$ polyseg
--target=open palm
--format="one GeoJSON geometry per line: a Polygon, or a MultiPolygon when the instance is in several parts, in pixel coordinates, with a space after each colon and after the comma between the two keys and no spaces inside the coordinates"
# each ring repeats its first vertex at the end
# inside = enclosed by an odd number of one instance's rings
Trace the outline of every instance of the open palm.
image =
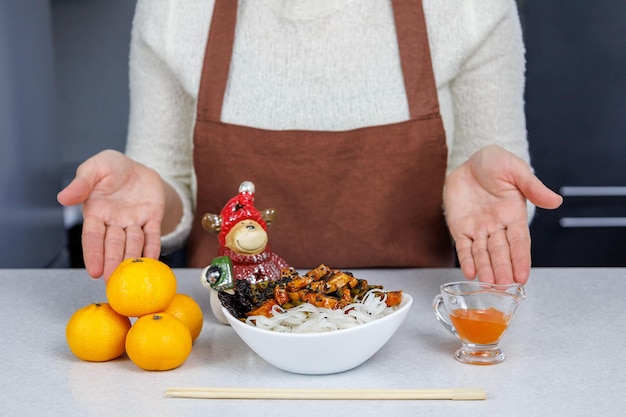
{"type": "Polygon", "coordinates": [[[142,256],[158,257],[160,253],[160,234],[165,204],[163,182],[156,172],[132,160],[119,152],[108,150],[97,154],[80,165],[73,181],[57,195],[59,202],[64,205],[83,204],[83,230],[82,239],[84,260],[88,273],[93,277],[108,277],[114,268],[125,258],[142,256]]]}
{"type": "Polygon", "coordinates": [[[488,282],[509,283],[514,282],[525,283],[530,273],[531,262],[530,249],[531,244],[527,212],[527,200],[539,207],[552,209],[558,207],[562,201],[561,197],[546,187],[532,172],[529,166],[520,158],[498,146],[489,146],[479,151],[446,178],[444,193],[444,202],[447,223],[455,243],[460,266],[465,276],[470,279],[477,277],[482,281],[488,282]]]}

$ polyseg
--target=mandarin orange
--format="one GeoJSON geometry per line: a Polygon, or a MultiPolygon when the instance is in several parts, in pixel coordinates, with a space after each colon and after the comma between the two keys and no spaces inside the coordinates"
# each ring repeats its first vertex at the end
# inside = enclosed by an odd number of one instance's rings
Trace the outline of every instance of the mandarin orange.
{"type": "Polygon", "coordinates": [[[70,318],[66,326],[66,341],[71,351],[81,360],[99,362],[111,360],[119,357],[124,353],[126,336],[131,326],[130,319],[115,312],[108,303],[92,303],[77,310],[70,318]]]}
{"type": "Polygon", "coordinates": [[[175,275],[168,265],[158,260],[150,258],[130,258],[121,262],[111,275],[106,286],[106,293],[109,304],[117,313],[130,317],[139,317],[149,314],[160,312],[166,309],[176,294],[177,284],[175,275]]]}
{"type": "Polygon", "coordinates": [[[194,342],[202,330],[203,324],[203,313],[201,308],[197,302],[191,297],[185,294],[177,293],[168,307],[164,311],[164,312],[172,315],[182,321],[188,328],[191,334],[192,340],[194,342]]]}
{"type": "Polygon", "coordinates": [[[161,371],[173,369],[181,365],[188,357],[192,349],[192,341],[190,332],[183,322],[168,313],[157,313],[140,317],[128,332],[125,345],[127,354],[132,361],[139,367],[146,370],[157,370],[161,371]]]}

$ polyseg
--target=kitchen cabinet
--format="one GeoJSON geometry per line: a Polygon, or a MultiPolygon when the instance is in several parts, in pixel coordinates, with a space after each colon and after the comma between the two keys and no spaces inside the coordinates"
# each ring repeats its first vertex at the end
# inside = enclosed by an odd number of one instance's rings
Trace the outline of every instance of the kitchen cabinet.
{"type": "Polygon", "coordinates": [[[527,119],[532,162],[538,176],[550,187],[564,196],[564,204],[556,211],[539,210],[531,226],[533,242],[533,261],[535,266],[626,266],[626,7],[626,3],[612,0],[582,1],[528,0],[520,3],[527,48],[527,119]]]}

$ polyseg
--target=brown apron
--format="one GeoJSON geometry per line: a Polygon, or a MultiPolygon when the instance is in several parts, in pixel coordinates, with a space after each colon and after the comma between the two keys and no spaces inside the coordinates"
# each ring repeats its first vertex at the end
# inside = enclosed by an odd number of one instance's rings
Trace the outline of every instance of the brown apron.
{"type": "Polygon", "coordinates": [[[268,231],[272,250],[296,268],[311,268],[323,263],[333,268],[384,267],[447,267],[453,265],[452,246],[442,212],[442,197],[447,158],[445,135],[440,114],[421,0],[392,0],[396,29],[411,119],[404,122],[345,131],[266,130],[220,122],[224,95],[228,78],[236,24],[237,4],[236,0],[216,0],[205,55],[199,94],[194,139],[194,163],[198,184],[197,208],[189,242],[189,267],[205,267],[218,253],[218,238],[202,229],[200,218],[206,212],[218,214],[226,202],[236,194],[241,181],[250,180],[256,185],[255,205],[258,209],[275,208],[279,217],[268,231]]]}

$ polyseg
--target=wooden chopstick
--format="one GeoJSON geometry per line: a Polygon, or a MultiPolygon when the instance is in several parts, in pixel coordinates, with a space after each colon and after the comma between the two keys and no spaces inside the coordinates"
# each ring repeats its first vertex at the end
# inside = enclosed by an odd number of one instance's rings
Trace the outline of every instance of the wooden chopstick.
{"type": "Polygon", "coordinates": [[[479,388],[426,389],[330,389],[260,388],[228,388],[206,387],[174,387],[167,389],[166,395],[170,397],[181,398],[212,399],[274,399],[297,400],[483,400],[487,398],[484,390],[479,388]]]}

